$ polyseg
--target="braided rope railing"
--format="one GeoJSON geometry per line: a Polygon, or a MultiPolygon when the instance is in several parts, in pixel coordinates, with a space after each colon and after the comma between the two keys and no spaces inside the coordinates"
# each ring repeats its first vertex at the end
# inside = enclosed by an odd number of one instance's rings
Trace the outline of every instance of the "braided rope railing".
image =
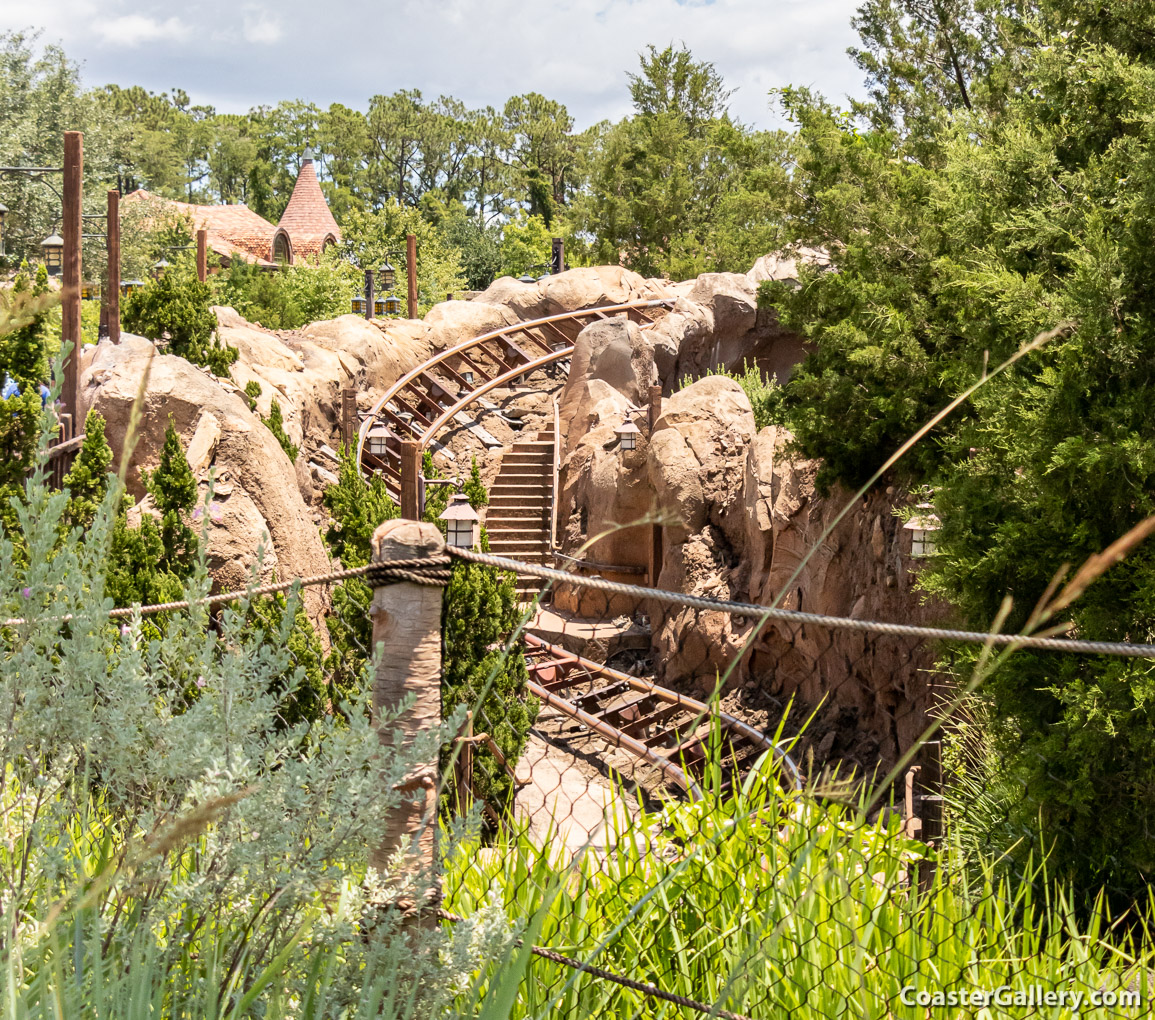
{"type": "MultiPolygon", "coordinates": [[[[114,619],[187,609],[197,606],[211,606],[243,599],[250,599],[289,590],[297,586],[304,587],[337,582],[352,578],[364,578],[369,584],[377,586],[405,581],[430,586],[445,586],[451,579],[451,558],[445,555],[369,564],[365,566],[346,569],[207,596],[201,599],[177,601],[137,607],[118,607],[107,612],[108,619],[114,619]]],[[[29,623],[28,618],[7,618],[0,623],[1,627],[14,627],[29,623]]],[[[75,618],[75,614],[66,614],[58,618],[58,622],[68,622],[75,618]]]]}
{"type": "MultiPolygon", "coordinates": [[[[404,581],[441,587],[449,583],[453,559],[482,564],[517,573],[627,596],[746,617],[816,625],[829,628],[925,639],[1062,652],[1155,659],[1155,645],[978,632],[856,619],[768,607],[759,604],[711,598],[605,580],[494,555],[449,547],[443,555],[394,561],[341,570],[207,596],[203,598],[134,607],[120,607],[108,611],[108,618],[113,619],[214,605],[286,591],[296,586],[301,588],[361,577],[373,586],[404,581]]],[[[27,617],[0,620],[0,627],[20,626],[29,622],[27,617]]],[[[76,614],[61,615],[60,622],[69,622],[76,614]]]]}
{"type": "Polygon", "coordinates": [[[1155,659],[1155,645],[976,632],[837,617],[769,607],[757,604],[715,599],[616,582],[469,550],[450,548],[447,553],[459,559],[487,565],[514,572],[610,593],[747,617],[817,625],[828,628],[976,644],[1087,654],[1111,655],[1155,659]]]}

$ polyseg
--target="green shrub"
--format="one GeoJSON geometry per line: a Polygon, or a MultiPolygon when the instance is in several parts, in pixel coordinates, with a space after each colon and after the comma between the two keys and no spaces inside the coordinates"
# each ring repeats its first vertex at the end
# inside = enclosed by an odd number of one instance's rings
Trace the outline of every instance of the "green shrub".
{"type": "Polygon", "coordinates": [[[238,350],[221,343],[216,335],[217,321],[211,309],[212,300],[209,286],[187,272],[171,269],[127,297],[122,308],[122,323],[125,330],[156,340],[167,340],[170,352],[196,364],[206,366],[218,376],[228,377],[230,365],[237,360],[238,350]]]}
{"type": "MultiPolygon", "coordinates": [[[[775,422],[773,410],[778,396],[778,388],[776,380],[772,377],[768,379],[764,377],[758,367],[744,359],[742,372],[728,371],[720,367],[707,370],[706,376],[723,376],[737,381],[745,393],[750,403],[757,432],[775,422]]],[[[680,386],[683,388],[695,381],[691,376],[685,376],[680,386]]]]}
{"type": "Polygon", "coordinates": [[[293,444],[284,429],[284,424],[282,412],[279,402],[273,398],[270,407],[270,414],[265,423],[276,438],[290,460],[295,462],[300,448],[293,444]]]}

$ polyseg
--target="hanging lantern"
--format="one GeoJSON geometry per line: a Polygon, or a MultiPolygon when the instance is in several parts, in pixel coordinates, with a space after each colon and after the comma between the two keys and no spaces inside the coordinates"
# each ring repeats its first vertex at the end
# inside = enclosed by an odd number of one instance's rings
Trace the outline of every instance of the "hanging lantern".
{"type": "Polygon", "coordinates": [[[374,314],[378,317],[384,317],[386,313],[386,309],[387,303],[386,299],[380,298],[376,298],[374,301],[374,314]]]}
{"type": "Polygon", "coordinates": [[[366,436],[370,453],[379,458],[385,458],[388,452],[388,440],[393,437],[393,433],[386,427],[380,425],[371,429],[366,436]]]}
{"type": "Polygon", "coordinates": [[[62,274],[64,241],[59,235],[53,234],[42,241],[41,246],[48,275],[54,276],[62,274]]]}
{"type": "Polygon", "coordinates": [[[471,370],[467,370],[462,373],[462,377],[466,383],[471,386],[474,384],[474,374],[471,370]]]}
{"type": "Polygon", "coordinates": [[[352,298],[351,307],[352,313],[357,315],[364,316],[367,305],[366,298],[363,296],[355,296],[352,298]]]}
{"type": "Polygon", "coordinates": [[[401,311],[401,301],[395,294],[391,293],[384,301],[385,312],[389,315],[399,315],[401,311]]]}
{"type": "Polygon", "coordinates": [[[81,287],[81,296],[82,300],[93,300],[99,297],[99,285],[92,282],[82,282],[81,287]]]}
{"type": "Polygon", "coordinates": [[[456,493],[452,497],[446,509],[438,518],[447,522],[447,544],[452,547],[462,549],[472,549],[480,543],[480,518],[470,504],[467,496],[463,493],[456,493]]]}
{"type": "Polygon", "coordinates": [[[912,558],[927,558],[935,555],[937,551],[937,545],[935,539],[936,534],[941,528],[941,521],[932,511],[934,506],[930,503],[920,503],[917,507],[917,512],[904,526],[904,530],[910,530],[912,537],[911,554],[912,558]]]}
{"type": "Polygon", "coordinates": [[[163,275],[166,270],[170,267],[170,263],[163,257],[155,263],[152,268],[154,278],[158,278],[163,275]]]}
{"type": "Polygon", "coordinates": [[[535,278],[527,272],[518,278],[518,282],[526,284],[533,284],[537,282],[535,278]]]}
{"type": "Polygon", "coordinates": [[[383,290],[393,291],[395,284],[395,268],[387,261],[378,269],[378,280],[383,290]]]}
{"type": "Polygon", "coordinates": [[[624,423],[615,430],[620,440],[620,447],[623,452],[636,449],[637,437],[640,432],[638,428],[633,422],[631,416],[627,415],[624,423]]]}
{"type": "Polygon", "coordinates": [[[120,284],[120,289],[122,296],[128,296],[145,285],[142,280],[136,279],[122,280],[120,284]]]}
{"type": "Polygon", "coordinates": [[[537,278],[536,282],[540,283],[548,279],[551,275],[550,271],[547,271],[537,278]]]}

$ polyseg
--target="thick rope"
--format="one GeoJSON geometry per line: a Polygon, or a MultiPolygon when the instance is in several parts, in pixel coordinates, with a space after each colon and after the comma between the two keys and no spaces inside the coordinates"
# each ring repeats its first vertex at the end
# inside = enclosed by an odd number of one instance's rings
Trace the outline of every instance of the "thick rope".
{"type": "MultiPolygon", "coordinates": [[[[545,948],[534,945],[530,947],[533,954],[552,962],[578,970],[652,997],[676,1004],[724,1020],[751,1020],[744,1015],[713,1007],[693,999],[663,990],[652,984],[638,981],[595,966],[590,965],[545,948]]],[[[439,908],[437,912],[440,918],[453,922],[461,922],[464,918],[439,908]]],[[[517,940],[517,945],[523,945],[523,940],[517,940]]]]}
{"type": "MultiPolygon", "coordinates": [[[[379,586],[405,581],[428,586],[444,586],[452,579],[451,558],[444,555],[370,564],[362,567],[347,569],[208,596],[201,599],[180,601],[137,607],[120,607],[107,612],[108,619],[114,619],[187,609],[197,606],[211,606],[238,600],[247,600],[288,590],[298,585],[302,588],[322,584],[333,583],[352,578],[365,578],[370,585],[379,586]]],[[[9,618],[0,623],[4,627],[20,626],[29,622],[27,618],[9,618]]],[[[67,614],[58,618],[58,622],[68,622],[75,618],[75,614],[67,614]]]]}
{"type": "Polygon", "coordinates": [[[798,624],[811,624],[822,627],[924,639],[1085,654],[1096,654],[1155,659],[1155,645],[1034,637],[1010,634],[995,634],[861,620],[794,611],[741,602],[721,600],[610,581],[469,550],[448,548],[447,552],[458,559],[479,563],[520,574],[637,598],[760,619],[769,619],[798,624]]]}

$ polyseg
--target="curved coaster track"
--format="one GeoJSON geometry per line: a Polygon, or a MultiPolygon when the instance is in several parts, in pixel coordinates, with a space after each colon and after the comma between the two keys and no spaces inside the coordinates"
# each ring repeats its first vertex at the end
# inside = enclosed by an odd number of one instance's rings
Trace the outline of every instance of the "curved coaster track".
{"type": "Polygon", "coordinates": [[[401,480],[401,441],[414,440],[422,450],[469,405],[490,392],[540,368],[566,360],[572,355],[577,334],[590,323],[623,315],[645,328],[654,324],[653,312],[672,308],[673,300],[659,299],[588,308],[516,323],[475,337],[441,351],[396,381],[379,399],[360,426],[357,440],[359,463],[366,474],[381,473],[393,498],[399,495],[401,480]],[[372,453],[367,441],[370,431],[382,426],[386,429],[384,452],[372,453]]]}
{"type": "Polygon", "coordinates": [[[722,794],[737,786],[766,752],[778,759],[781,768],[780,783],[789,788],[802,789],[802,776],[794,762],[771,738],[736,718],[697,700],[582,657],[529,633],[525,634],[529,689],[542,703],[558,711],[609,744],[658,769],[666,785],[680,790],[692,799],[701,799],[712,747],[720,749],[722,794]]]}

